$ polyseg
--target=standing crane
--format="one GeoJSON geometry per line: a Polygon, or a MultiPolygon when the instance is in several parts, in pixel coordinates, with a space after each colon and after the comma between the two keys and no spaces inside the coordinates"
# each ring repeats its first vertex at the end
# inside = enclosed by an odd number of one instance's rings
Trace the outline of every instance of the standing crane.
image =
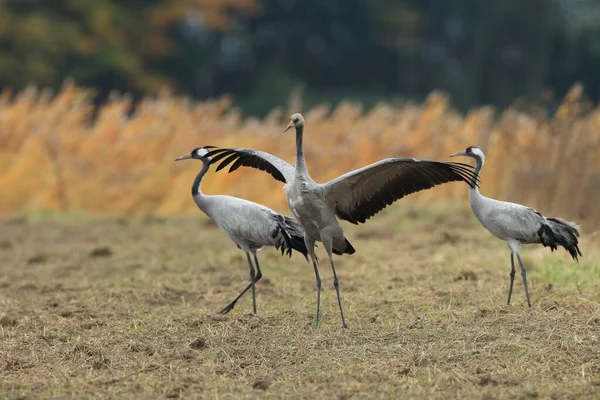
{"type": "Polygon", "coordinates": [[[511,263],[510,282],[507,305],[510,304],[515,274],[514,256],[518,260],[523,281],[528,306],[531,307],[525,267],[520,256],[520,249],[522,244],[535,244],[540,243],[545,247],[549,247],[553,251],[560,245],[566,249],[574,260],[578,261],[578,256],[583,256],[578,246],[579,228],[575,223],[558,218],[545,217],[535,209],[519,204],[492,199],[481,195],[477,186],[473,184],[478,177],[485,162],[485,153],[480,147],[471,146],[462,151],[453,154],[449,157],[464,156],[475,158],[476,164],[475,172],[469,193],[469,201],[472,211],[483,227],[500,239],[506,241],[511,253],[511,263]]]}
{"type": "Polygon", "coordinates": [[[239,299],[251,288],[252,293],[253,313],[257,312],[255,288],[255,283],[261,279],[262,275],[256,252],[265,246],[273,246],[291,257],[292,249],[302,253],[308,261],[303,228],[293,219],[279,214],[267,207],[250,201],[234,197],[222,195],[206,195],[202,193],[200,186],[203,178],[210,167],[211,158],[207,156],[208,150],[199,146],[188,154],[178,157],[175,161],[190,159],[202,160],[203,166],[193,182],[191,190],[193,199],[197,206],[223,230],[236,245],[240,249],[245,252],[250,271],[250,282],[220,313],[225,314],[232,310],[239,299]],[[254,266],[250,255],[254,256],[254,266]]]}
{"type": "Polygon", "coordinates": [[[284,132],[294,127],[296,132],[296,158],[295,167],[268,153],[246,148],[212,148],[208,155],[212,157],[211,164],[221,161],[217,171],[233,162],[229,170],[231,172],[242,166],[252,167],[268,172],[276,179],[284,183],[284,189],[290,209],[305,230],[304,240],[313,265],[316,279],[317,297],[315,324],[319,324],[321,281],[318,269],[318,261],[314,253],[315,242],[321,241],[328,256],[333,273],[333,284],[336,291],[342,327],[347,328],[340,295],[339,282],[332,255],[352,254],[356,251],[345,236],[337,218],[356,224],[363,223],[382,209],[406,195],[444,183],[455,181],[463,181],[473,185],[472,167],[464,164],[430,161],[411,158],[389,158],[345,174],[325,184],[319,184],[313,181],[308,172],[305,161],[303,147],[304,117],[297,112],[292,117],[284,132]]]}

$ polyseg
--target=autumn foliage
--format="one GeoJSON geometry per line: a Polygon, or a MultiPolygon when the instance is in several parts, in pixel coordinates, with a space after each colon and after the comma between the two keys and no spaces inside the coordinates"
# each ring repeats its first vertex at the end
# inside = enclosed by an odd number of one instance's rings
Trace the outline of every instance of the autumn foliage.
{"type": "MultiPolygon", "coordinates": [[[[281,134],[292,110],[275,109],[263,119],[243,118],[227,99],[199,103],[166,94],[144,99],[132,116],[128,114],[131,104],[127,96],[115,96],[92,118],[93,109],[85,90],[67,84],[58,94],[30,88],[12,96],[8,91],[0,94],[0,214],[45,210],[78,211],[116,215],[178,214],[197,211],[190,195],[190,185],[200,166],[198,161],[173,162],[174,158],[202,145],[250,147],[270,152],[294,164],[293,133],[281,134]]],[[[453,111],[443,93],[432,93],[423,104],[380,104],[367,112],[354,103],[343,103],[333,109],[323,105],[304,111],[307,123],[305,143],[308,166],[314,179],[322,183],[342,173],[386,157],[414,157],[447,160],[449,154],[477,143],[486,150],[487,160],[482,179],[482,192],[489,196],[526,203],[546,213],[554,213],[583,222],[600,220],[598,201],[600,197],[600,111],[581,101],[580,87],[575,87],[552,117],[536,110],[522,111],[516,106],[497,115],[492,108],[476,108],[464,115],[453,111]]],[[[209,194],[223,193],[242,197],[284,210],[286,206],[280,183],[260,171],[242,168],[234,173],[208,174],[202,189],[209,194]]],[[[449,184],[412,196],[408,199],[466,202],[467,186],[459,184],[449,184]]]]}
{"type": "Polygon", "coordinates": [[[235,12],[247,16],[255,15],[261,10],[256,0],[182,0],[132,1],[105,0],[85,1],[56,0],[52,1],[29,0],[25,1],[0,1],[0,31],[2,35],[2,45],[0,49],[0,84],[4,87],[23,87],[30,82],[57,87],[66,75],[100,89],[111,87],[125,87],[142,92],[156,93],[162,86],[174,86],[178,80],[177,71],[168,71],[157,66],[168,62],[173,55],[184,51],[173,32],[182,29],[186,21],[201,21],[203,30],[213,33],[235,29],[235,12]]]}

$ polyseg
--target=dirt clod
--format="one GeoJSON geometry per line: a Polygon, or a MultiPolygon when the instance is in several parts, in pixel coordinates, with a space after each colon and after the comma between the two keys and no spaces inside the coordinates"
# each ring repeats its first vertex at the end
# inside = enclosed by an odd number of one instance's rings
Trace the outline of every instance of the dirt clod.
{"type": "Polygon", "coordinates": [[[198,337],[200,338],[197,338],[190,343],[189,342],[189,347],[196,350],[203,349],[207,347],[208,347],[206,340],[204,338],[198,337]]]}
{"type": "Polygon", "coordinates": [[[89,257],[94,258],[104,257],[108,257],[113,255],[113,251],[108,247],[100,247],[94,249],[89,253],[89,257]]]}
{"type": "Polygon", "coordinates": [[[256,390],[261,390],[265,391],[270,387],[271,383],[267,381],[263,380],[258,380],[254,382],[252,388],[256,390]]]}
{"type": "Polygon", "coordinates": [[[95,349],[89,345],[88,345],[84,343],[77,343],[73,348],[71,352],[71,354],[75,356],[79,355],[83,355],[91,357],[94,356],[101,356],[100,352],[95,349]]]}
{"type": "Polygon", "coordinates": [[[492,378],[490,374],[483,374],[483,375],[479,377],[478,385],[481,386],[494,385],[498,385],[498,382],[494,379],[492,378]]]}
{"type": "Polygon", "coordinates": [[[100,370],[108,368],[110,366],[110,362],[108,359],[101,357],[99,357],[92,362],[92,368],[95,370],[100,370]]]}
{"type": "Polygon", "coordinates": [[[541,304],[541,309],[545,312],[556,310],[557,310],[561,307],[559,305],[556,301],[552,301],[547,303],[541,304]]]}
{"type": "Polygon", "coordinates": [[[39,254],[39,255],[34,256],[27,259],[27,264],[32,265],[36,264],[40,264],[44,263],[48,260],[48,256],[43,254],[39,254]]]}
{"type": "Polygon", "coordinates": [[[472,271],[462,271],[461,273],[454,278],[454,282],[463,280],[468,281],[477,281],[478,279],[477,275],[472,271]]]}
{"type": "Polygon", "coordinates": [[[145,354],[149,356],[152,356],[155,352],[154,348],[149,344],[142,343],[136,342],[132,342],[127,345],[126,348],[127,351],[135,353],[141,353],[145,354]]]}
{"type": "Polygon", "coordinates": [[[18,319],[15,317],[8,315],[2,315],[0,318],[0,326],[5,327],[13,327],[18,325],[18,319]]]}
{"type": "Polygon", "coordinates": [[[460,240],[460,236],[452,233],[446,232],[445,231],[442,235],[441,239],[439,240],[440,244],[445,244],[445,243],[453,245],[458,243],[460,240]]]}

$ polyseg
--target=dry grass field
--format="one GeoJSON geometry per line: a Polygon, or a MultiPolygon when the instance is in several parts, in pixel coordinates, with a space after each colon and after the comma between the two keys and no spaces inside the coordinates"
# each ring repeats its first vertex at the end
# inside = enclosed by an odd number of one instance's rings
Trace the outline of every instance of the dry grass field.
{"type": "MultiPolygon", "coordinates": [[[[321,328],[314,329],[315,290],[312,269],[300,254],[287,259],[271,248],[259,253],[265,278],[257,284],[259,315],[252,316],[250,296],[242,299],[229,315],[215,315],[249,280],[244,257],[219,229],[198,213],[194,217],[100,218],[78,215],[51,217],[5,218],[0,224],[0,399],[65,398],[208,398],[223,399],[262,398],[365,398],[594,399],[600,396],[600,236],[590,231],[580,243],[584,256],[578,265],[561,249],[558,253],[536,247],[525,247],[522,258],[528,267],[533,308],[527,309],[519,274],[516,279],[512,305],[505,306],[509,277],[509,257],[506,246],[479,227],[462,200],[443,207],[404,199],[360,227],[344,225],[358,253],[338,258],[342,294],[350,329],[341,329],[329,267],[322,265],[321,271],[325,284],[321,328]]],[[[186,190],[181,197],[192,203],[186,190]]]]}

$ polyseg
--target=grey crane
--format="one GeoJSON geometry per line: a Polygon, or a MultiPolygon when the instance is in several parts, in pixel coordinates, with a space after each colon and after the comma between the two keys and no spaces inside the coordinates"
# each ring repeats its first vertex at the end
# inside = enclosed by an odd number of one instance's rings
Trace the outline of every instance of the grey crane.
{"type": "Polygon", "coordinates": [[[332,255],[352,254],[356,251],[345,236],[337,218],[356,224],[362,223],[390,204],[409,194],[451,181],[462,181],[472,184],[473,167],[464,164],[430,161],[411,158],[389,158],[345,174],[325,184],[314,183],[307,170],[303,149],[304,117],[297,112],[292,117],[284,132],[294,127],[296,132],[296,156],[295,167],[268,153],[246,148],[212,148],[208,155],[212,157],[211,164],[221,161],[217,171],[232,163],[229,173],[242,166],[253,167],[267,172],[283,183],[289,207],[305,231],[304,240],[313,265],[316,280],[317,298],[315,324],[319,325],[321,281],[314,249],[316,241],[321,241],[328,256],[333,273],[333,284],[335,288],[343,327],[347,328],[340,295],[339,282],[332,255]]]}
{"type": "Polygon", "coordinates": [[[291,257],[292,249],[302,253],[308,261],[307,250],[304,240],[304,229],[293,219],[279,214],[266,206],[239,198],[223,195],[204,195],[200,187],[203,178],[210,167],[211,158],[207,156],[208,150],[202,147],[197,147],[188,154],[178,157],[175,161],[190,159],[197,159],[202,161],[203,165],[192,185],[191,190],[194,202],[207,216],[213,220],[246,255],[250,271],[250,282],[220,313],[225,314],[232,310],[239,299],[250,289],[252,293],[253,313],[257,312],[255,288],[255,283],[261,279],[262,275],[256,252],[265,246],[274,246],[291,257]],[[254,266],[250,255],[251,253],[254,259],[254,266]]]}
{"type": "MultiPolygon", "coordinates": [[[[472,184],[469,193],[469,201],[472,211],[483,227],[500,239],[506,241],[511,253],[511,261],[510,282],[507,305],[510,304],[515,274],[514,256],[518,260],[523,281],[528,306],[531,307],[525,267],[520,256],[520,249],[522,244],[541,244],[545,247],[549,247],[552,251],[556,250],[558,245],[564,247],[576,262],[582,254],[578,246],[579,228],[577,224],[558,218],[545,217],[535,209],[519,204],[492,199],[481,195],[477,186],[472,184]]],[[[474,179],[478,178],[486,158],[483,149],[477,146],[471,146],[462,151],[453,154],[449,157],[464,156],[475,158],[476,163],[474,179]]]]}

